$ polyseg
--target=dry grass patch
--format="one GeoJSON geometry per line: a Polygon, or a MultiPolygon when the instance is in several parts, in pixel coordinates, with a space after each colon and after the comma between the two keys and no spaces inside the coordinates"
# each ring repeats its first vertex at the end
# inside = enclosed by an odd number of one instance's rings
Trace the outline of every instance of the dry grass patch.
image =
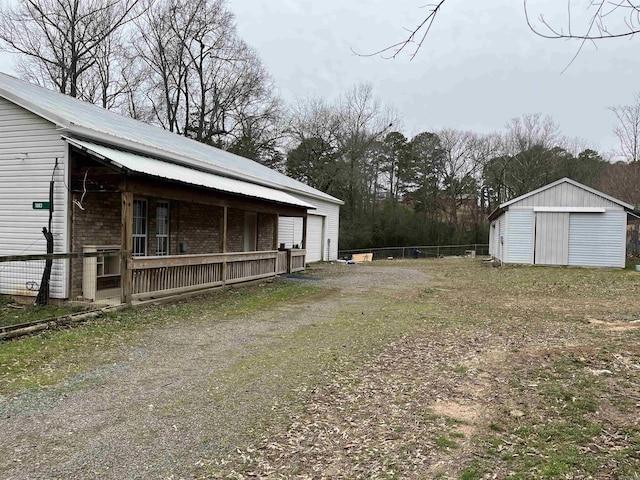
{"type": "Polygon", "coordinates": [[[243,478],[250,475],[266,478],[460,478],[468,480],[486,478],[626,478],[640,470],[639,381],[640,360],[636,347],[640,331],[589,324],[589,318],[636,318],[639,313],[635,299],[640,292],[640,276],[627,271],[530,267],[488,268],[479,261],[445,259],[434,261],[403,261],[407,268],[423,268],[435,280],[412,293],[410,308],[389,303],[386,310],[402,315],[415,314],[420,320],[411,332],[388,344],[378,355],[359,366],[331,372],[331,380],[315,386],[299,398],[303,407],[293,414],[287,428],[275,429],[208,470],[208,477],[243,478]]]}

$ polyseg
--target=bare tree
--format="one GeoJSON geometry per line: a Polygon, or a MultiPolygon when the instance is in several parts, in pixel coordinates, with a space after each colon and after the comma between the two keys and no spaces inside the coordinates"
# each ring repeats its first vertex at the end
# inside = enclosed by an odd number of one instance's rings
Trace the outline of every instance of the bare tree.
{"type": "Polygon", "coordinates": [[[451,129],[443,129],[436,132],[440,141],[440,146],[443,154],[436,173],[438,177],[441,189],[445,195],[442,202],[442,207],[449,218],[449,222],[459,227],[458,214],[459,208],[465,203],[477,202],[483,168],[487,161],[496,154],[499,143],[494,135],[481,136],[469,131],[463,131],[451,129]]]}
{"type": "Polygon", "coordinates": [[[149,116],[166,129],[221,148],[230,148],[239,153],[269,163],[274,159],[276,144],[282,133],[274,125],[281,119],[280,102],[275,95],[271,79],[254,50],[250,48],[238,37],[233,16],[224,0],[168,0],[161,3],[150,3],[146,12],[137,22],[140,38],[135,44],[137,57],[142,60],[147,73],[143,84],[149,116]]]}
{"type": "Polygon", "coordinates": [[[15,5],[10,3],[0,7],[0,48],[6,51],[22,54],[23,58],[18,66],[23,76],[44,86],[54,87],[61,92],[74,97],[82,96],[79,88],[81,76],[95,65],[97,60],[96,53],[107,39],[122,26],[133,18],[135,8],[140,0],[20,0],[15,5]]]}
{"type": "Polygon", "coordinates": [[[550,148],[556,145],[562,138],[559,125],[548,115],[543,116],[540,112],[532,114],[527,114],[514,118],[507,122],[506,129],[505,146],[508,154],[515,155],[528,150],[535,146],[540,146],[546,148],[550,148]]]}
{"type": "Polygon", "coordinates": [[[620,143],[620,155],[628,162],[637,162],[640,158],[640,93],[635,95],[634,102],[629,105],[620,105],[609,108],[615,115],[617,119],[617,123],[614,128],[614,132],[620,143]]]}
{"type": "Polygon", "coordinates": [[[510,120],[507,124],[507,129],[504,139],[505,154],[507,155],[509,180],[504,182],[507,189],[507,197],[518,196],[540,186],[550,180],[547,176],[551,174],[548,165],[549,151],[564,142],[559,126],[549,115],[545,116],[537,114],[527,114],[510,120]]]}

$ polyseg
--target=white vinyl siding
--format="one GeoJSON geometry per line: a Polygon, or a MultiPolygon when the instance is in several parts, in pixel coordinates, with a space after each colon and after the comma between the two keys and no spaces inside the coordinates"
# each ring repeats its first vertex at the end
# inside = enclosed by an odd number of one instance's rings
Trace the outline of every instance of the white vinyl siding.
{"type": "Polygon", "coordinates": [[[294,245],[301,245],[302,240],[303,220],[301,217],[279,217],[278,222],[278,244],[284,243],[285,248],[293,248],[294,245]]]}
{"type": "MultiPolygon", "coordinates": [[[[54,208],[52,226],[54,237],[54,252],[61,253],[69,251],[67,212],[68,208],[68,196],[66,187],[67,163],[67,148],[55,125],[0,97],[0,255],[46,254],[46,242],[41,229],[48,226],[49,210],[34,210],[32,202],[49,202],[49,181],[54,180],[54,208]]],[[[39,285],[45,261],[34,261],[27,264],[11,263],[0,264],[0,294],[26,295],[35,296],[37,287],[33,282],[39,285]]],[[[68,260],[53,261],[50,294],[52,298],[68,298],[68,260]]]]}
{"type": "Polygon", "coordinates": [[[512,263],[531,264],[533,260],[533,232],[534,228],[533,223],[533,211],[530,209],[511,209],[507,212],[508,218],[506,236],[508,240],[507,256],[506,263],[512,263]]]}
{"type": "Polygon", "coordinates": [[[496,242],[496,246],[493,248],[496,252],[495,257],[502,261],[506,261],[503,254],[504,254],[505,247],[507,240],[505,237],[505,229],[506,216],[502,215],[497,221],[497,225],[496,229],[497,231],[496,242]]]}
{"type": "Polygon", "coordinates": [[[307,252],[306,259],[307,262],[313,262],[322,261],[325,255],[323,251],[324,221],[324,217],[316,215],[309,215],[307,218],[307,244],[306,248],[307,252]]]}
{"type": "Polygon", "coordinates": [[[569,183],[562,183],[555,186],[511,204],[509,208],[520,207],[597,207],[620,208],[619,205],[606,198],[569,183]]]}
{"type": "Polygon", "coordinates": [[[568,264],[580,266],[609,266],[624,267],[626,251],[626,232],[621,226],[626,224],[626,213],[622,210],[609,210],[604,213],[597,213],[571,214],[570,220],[569,249],[568,264]]]}

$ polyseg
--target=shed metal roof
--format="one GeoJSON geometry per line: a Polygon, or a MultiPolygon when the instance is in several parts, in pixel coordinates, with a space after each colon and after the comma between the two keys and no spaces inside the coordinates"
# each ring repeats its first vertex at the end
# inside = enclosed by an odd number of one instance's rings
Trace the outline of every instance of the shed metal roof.
{"type": "Polygon", "coordinates": [[[0,95],[8,100],[61,127],[64,134],[106,144],[148,157],[160,158],[167,161],[252,183],[291,192],[337,204],[344,204],[340,200],[256,162],[168,131],[156,126],[125,117],[97,106],[29,83],[0,72],[0,95]]]}
{"type": "Polygon", "coordinates": [[[204,187],[228,193],[266,200],[282,204],[292,205],[309,209],[315,209],[314,206],[282,191],[221,176],[212,173],[199,171],[183,166],[99,145],[93,143],[65,137],[66,142],[109,161],[119,168],[123,168],[130,171],[204,187]]]}

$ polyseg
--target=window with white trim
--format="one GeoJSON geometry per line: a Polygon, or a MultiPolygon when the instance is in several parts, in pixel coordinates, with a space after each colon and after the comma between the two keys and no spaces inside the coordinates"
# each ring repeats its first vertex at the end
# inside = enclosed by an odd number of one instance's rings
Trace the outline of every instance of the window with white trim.
{"type": "Polygon", "coordinates": [[[156,255],[163,256],[169,254],[169,201],[158,201],[156,208],[156,255]]]}
{"type": "Polygon", "coordinates": [[[132,237],[132,256],[146,256],[147,252],[147,200],[139,199],[133,199],[133,214],[132,237]]]}

